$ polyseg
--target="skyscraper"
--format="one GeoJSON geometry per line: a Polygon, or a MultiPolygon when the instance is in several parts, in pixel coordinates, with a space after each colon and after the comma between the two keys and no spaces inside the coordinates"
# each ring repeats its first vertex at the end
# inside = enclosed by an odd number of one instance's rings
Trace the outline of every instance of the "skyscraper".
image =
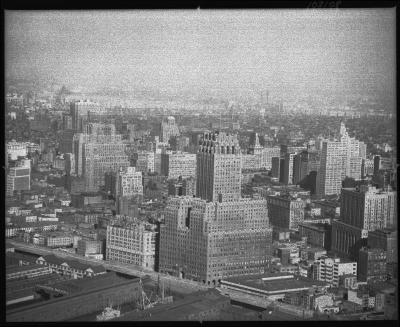
{"type": "Polygon", "coordinates": [[[291,197],[292,196],[267,196],[268,208],[270,222],[274,227],[278,227],[286,229],[298,229],[299,223],[302,223],[304,220],[304,213],[305,203],[303,200],[291,197]]]}
{"type": "Polygon", "coordinates": [[[85,191],[98,191],[100,186],[105,185],[105,172],[117,172],[121,167],[125,168],[130,166],[129,158],[125,152],[125,144],[115,144],[111,143],[105,144],[95,143],[83,144],[82,172],[85,182],[85,191]]]}
{"type": "Polygon", "coordinates": [[[152,151],[141,151],[139,152],[138,153],[138,157],[136,163],[136,170],[144,173],[153,172],[155,171],[155,156],[156,154],[152,151]]]}
{"type": "Polygon", "coordinates": [[[267,148],[262,148],[261,159],[261,167],[259,168],[264,168],[268,170],[272,169],[272,158],[275,157],[279,157],[280,155],[280,148],[278,147],[265,147],[267,148]]]}
{"type": "Polygon", "coordinates": [[[115,135],[115,126],[112,124],[100,124],[90,123],[85,126],[85,133],[76,133],[74,136],[74,142],[73,146],[75,161],[75,172],[77,176],[84,178],[85,186],[85,191],[98,191],[100,186],[104,185],[105,181],[105,173],[110,172],[117,172],[122,167],[126,167],[130,166],[129,158],[126,152],[126,146],[122,141],[121,135],[115,135]]]}
{"type": "Polygon", "coordinates": [[[333,141],[324,141],[322,145],[320,168],[317,177],[316,193],[322,195],[339,194],[342,186],[342,179],[344,179],[344,159],[343,148],[342,143],[333,141]]]}
{"type": "Polygon", "coordinates": [[[143,195],[143,189],[142,172],[136,171],[136,167],[128,167],[122,168],[122,166],[116,174],[115,196],[117,197],[119,196],[126,197],[128,196],[143,195]]]}
{"type": "Polygon", "coordinates": [[[342,189],[341,198],[341,221],[356,227],[370,231],[381,229],[388,227],[393,227],[395,220],[395,216],[396,196],[394,191],[385,191],[371,186],[361,185],[360,187],[352,189],[342,189]]]}
{"type": "Polygon", "coordinates": [[[272,161],[271,168],[272,177],[276,178],[280,178],[280,160],[279,156],[276,156],[272,158],[271,163],[272,161]]]}
{"type": "Polygon", "coordinates": [[[342,189],[341,204],[340,221],[334,221],[332,224],[332,250],[344,255],[350,255],[355,258],[358,256],[358,251],[361,247],[366,245],[366,239],[368,236],[368,232],[393,226],[395,225],[396,196],[395,192],[380,190],[370,186],[363,185],[358,188],[352,189],[342,189]]]}
{"type": "Polygon", "coordinates": [[[361,171],[362,159],[365,158],[365,144],[349,136],[343,121],[340,126],[340,140],[338,141],[326,140],[322,142],[322,147],[320,164],[320,168],[317,177],[317,194],[324,195],[339,194],[341,189],[341,184],[346,176],[357,180],[361,179],[361,171]]]}
{"type": "Polygon", "coordinates": [[[286,153],[284,157],[284,161],[283,174],[282,182],[287,185],[292,184],[293,184],[293,172],[294,172],[293,168],[294,158],[296,154],[294,153],[286,153]]]}
{"type": "Polygon", "coordinates": [[[15,167],[10,167],[7,176],[6,194],[9,196],[12,196],[14,191],[30,190],[30,183],[31,165],[30,160],[24,159],[18,162],[17,162],[15,167]]]}
{"type": "Polygon", "coordinates": [[[222,278],[252,274],[262,274],[266,269],[271,253],[272,231],[268,226],[268,214],[265,200],[240,199],[235,201],[222,202],[208,202],[202,199],[190,197],[176,197],[169,200],[165,213],[165,224],[161,226],[160,237],[160,271],[166,273],[215,285],[222,278]]]}
{"type": "Polygon", "coordinates": [[[175,119],[172,115],[166,118],[168,119],[162,121],[161,124],[161,133],[160,138],[161,142],[169,142],[170,138],[173,136],[179,136],[180,134],[178,126],[176,123],[175,119]]]}
{"type": "Polygon", "coordinates": [[[160,227],[160,271],[210,284],[216,285],[222,278],[252,274],[259,274],[264,272],[268,264],[271,254],[272,230],[269,226],[267,204],[266,200],[241,199],[241,156],[237,136],[216,132],[206,133],[200,141],[199,150],[197,154],[197,194],[200,198],[186,196],[169,198],[165,212],[165,224],[160,227]]]}
{"type": "Polygon", "coordinates": [[[196,154],[184,152],[176,151],[166,151],[161,154],[161,174],[165,176],[169,179],[174,179],[179,178],[180,175],[182,178],[195,177],[196,175],[196,154]]]}
{"type": "Polygon", "coordinates": [[[83,172],[82,170],[83,162],[83,148],[84,144],[98,144],[96,143],[105,144],[122,144],[122,136],[115,133],[115,129],[114,125],[110,124],[102,124],[92,123],[85,125],[85,133],[75,133],[73,137],[73,148],[72,148],[75,160],[75,172],[77,176],[82,176],[83,172]]]}
{"type": "Polygon", "coordinates": [[[229,135],[223,132],[220,133],[216,132],[214,133],[205,133],[200,143],[199,150],[197,154],[197,196],[208,201],[218,201],[222,199],[223,201],[232,200],[238,200],[241,196],[241,154],[238,140],[236,135],[229,135]]]}
{"type": "Polygon", "coordinates": [[[72,117],[72,129],[77,132],[83,132],[85,123],[89,120],[90,113],[95,114],[103,113],[104,109],[100,104],[94,102],[88,101],[77,101],[70,104],[70,113],[72,117]]]}

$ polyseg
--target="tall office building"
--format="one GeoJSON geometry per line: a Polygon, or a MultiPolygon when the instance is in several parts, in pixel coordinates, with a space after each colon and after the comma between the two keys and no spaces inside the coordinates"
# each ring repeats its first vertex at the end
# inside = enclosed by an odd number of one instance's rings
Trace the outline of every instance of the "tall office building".
{"type": "Polygon", "coordinates": [[[319,170],[319,156],[318,152],[309,150],[304,151],[300,152],[295,155],[293,161],[293,184],[297,184],[305,178],[310,172],[319,170]]]}
{"type": "Polygon", "coordinates": [[[18,162],[17,162],[15,167],[10,167],[7,175],[6,196],[12,196],[14,191],[30,190],[30,184],[31,164],[29,159],[24,159],[18,162]]]}
{"type": "Polygon", "coordinates": [[[284,156],[284,160],[283,173],[282,182],[287,185],[293,184],[294,160],[296,154],[294,153],[286,153],[284,156]]]}
{"type": "Polygon", "coordinates": [[[320,168],[317,177],[316,193],[322,195],[340,194],[341,189],[342,185],[342,181],[344,178],[344,159],[343,148],[342,143],[333,141],[323,141],[321,155],[320,168]]]}
{"type": "Polygon", "coordinates": [[[368,176],[373,176],[374,174],[374,160],[372,159],[362,159],[362,165],[361,169],[362,171],[361,178],[363,179],[367,177],[368,176]]]}
{"type": "Polygon", "coordinates": [[[72,153],[74,154],[75,162],[75,174],[78,176],[82,176],[83,172],[83,150],[85,144],[123,144],[121,135],[115,134],[115,129],[114,125],[110,124],[98,124],[92,123],[85,126],[85,133],[75,133],[73,137],[73,142],[72,153]]]}
{"type": "Polygon", "coordinates": [[[86,121],[87,123],[90,119],[90,114],[96,115],[104,113],[104,107],[97,103],[89,101],[77,101],[70,104],[70,113],[72,117],[72,129],[77,132],[83,132],[86,121]]]}
{"type": "Polygon", "coordinates": [[[72,130],[64,130],[61,132],[61,136],[59,140],[59,151],[62,153],[73,153],[74,132],[73,130],[72,130]]]}
{"type": "Polygon", "coordinates": [[[252,274],[260,274],[266,270],[271,254],[272,230],[269,226],[267,204],[266,200],[241,199],[241,156],[237,136],[216,132],[206,133],[200,141],[199,150],[197,154],[197,194],[200,198],[186,196],[170,198],[165,211],[165,224],[161,226],[160,243],[160,271],[214,285],[223,278],[252,274]]]}
{"type": "Polygon", "coordinates": [[[238,200],[241,196],[241,154],[238,140],[236,135],[229,135],[223,132],[220,133],[216,132],[214,133],[205,133],[201,141],[197,155],[197,189],[196,193],[199,197],[208,201],[230,200],[238,200]]]}
{"type": "Polygon", "coordinates": [[[156,154],[152,151],[142,151],[138,152],[138,157],[136,163],[136,167],[137,171],[141,171],[143,173],[155,172],[155,162],[156,154]]]}
{"type": "Polygon", "coordinates": [[[374,162],[374,175],[378,175],[380,170],[389,170],[393,168],[393,166],[392,159],[387,157],[383,157],[379,155],[375,155],[373,160],[374,162]]]}
{"type": "Polygon", "coordinates": [[[280,157],[278,156],[275,157],[273,157],[271,161],[271,169],[272,177],[280,179],[280,157]]]}
{"type": "Polygon", "coordinates": [[[240,199],[235,201],[221,202],[208,202],[202,199],[190,197],[177,197],[169,199],[165,214],[165,224],[161,226],[160,245],[160,272],[166,273],[210,284],[217,284],[219,280],[230,277],[253,274],[263,274],[267,269],[268,261],[271,255],[272,231],[268,226],[268,214],[265,200],[240,199]]]}
{"type": "Polygon", "coordinates": [[[371,280],[378,281],[385,281],[387,277],[386,256],[386,252],[382,249],[377,248],[371,249],[366,248],[368,247],[364,247],[359,251],[358,272],[358,280],[363,282],[367,282],[371,280]]]}
{"type": "Polygon", "coordinates": [[[354,258],[357,258],[359,249],[366,244],[366,240],[370,231],[395,226],[396,222],[396,192],[387,191],[383,191],[367,185],[363,185],[358,188],[342,190],[341,200],[340,221],[334,221],[332,224],[332,250],[344,255],[350,255],[354,258]]]}
{"type": "Polygon", "coordinates": [[[261,155],[261,167],[259,168],[264,168],[268,170],[271,170],[272,168],[272,158],[275,157],[279,157],[280,155],[280,148],[278,147],[264,147],[266,148],[262,148],[261,155]]]}
{"type": "Polygon", "coordinates": [[[105,173],[110,172],[117,172],[122,167],[126,167],[130,166],[129,158],[126,154],[126,146],[122,141],[121,135],[115,135],[115,126],[112,124],[104,124],[90,123],[85,126],[85,133],[76,133],[73,138],[73,151],[75,162],[75,174],[79,177],[83,177],[86,191],[98,191],[100,186],[103,186],[105,182],[105,173]]]}
{"type": "Polygon", "coordinates": [[[161,174],[165,176],[169,179],[176,179],[180,177],[184,178],[195,177],[196,175],[196,154],[189,153],[185,152],[175,151],[166,151],[161,154],[161,174]]]}
{"type": "Polygon", "coordinates": [[[356,227],[370,231],[381,229],[388,227],[394,227],[395,221],[396,193],[393,191],[387,191],[366,185],[361,185],[360,187],[356,188],[342,190],[341,199],[341,221],[356,227]]]}
{"type": "Polygon", "coordinates": [[[173,136],[179,136],[180,134],[178,126],[176,123],[174,116],[170,116],[166,118],[168,119],[162,121],[161,124],[161,131],[160,140],[163,142],[169,142],[170,138],[173,136]]]}
{"type": "Polygon", "coordinates": [[[298,229],[300,223],[304,222],[304,213],[305,203],[303,200],[291,197],[292,196],[267,196],[268,210],[271,225],[282,228],[287,229],[298,229]]]}
{"type": "Polygon", "coordinates": [[[386,251],[386,257],[387,263],[398,262],[397,249],[397,229],[380,229],[378,230],[372,231],[368,233],[368,248],[382,249],[386,251]]]}
{"type": "Polygon", "coordinates": [[[94,192],[98,191],[100,187],[105,185],[105,174],[108,172],[116,172],[121,168],[125,168],[130,166],[129,158],[125,152],[125,144],[115,144],[111,143],[105,144],[95,143],[83,144],[83,155],[82,159],[83,163],[82,167],[82,171],[85,182],[85,190],[89,192],[93,191],[94,192]]]}
{"type": "Polygon", "coordinates": [[[122,166],[116,174],[115,197],[121,196],[123,197],[139,195],[143,195],[143,189],[142,172],[136,171],[136,167],[128,167],[122,168],[122,166]]]}
{"type": "Polygon", "coordinates": [[[340,128],[340,141],[334,141],[326,140],[322,142],[322,147],[320,163],[320,168],[317,177],[317,194],[323,195],[340,194],[341,184],[346,176],[357,180],[361,179],[361,169],[362,159],[365,158],[364,143],[357,140],[349,136],[344,123],[341,123],[340,128]]]}

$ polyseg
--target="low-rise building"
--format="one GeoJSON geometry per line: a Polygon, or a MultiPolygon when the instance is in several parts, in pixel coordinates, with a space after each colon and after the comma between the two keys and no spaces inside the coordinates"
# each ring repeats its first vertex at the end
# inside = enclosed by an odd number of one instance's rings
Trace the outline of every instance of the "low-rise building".
{"type": "Polygon", "coordinates": [[[14,266],[10,267],[6,267],[6,279],[7,281],[12,280],[28,278],[32,278],[45,275],[51,274],[51,270],[47,267],[39,264],[29,264],[31,265],[14,266]]]}
{"type": "Polygon", "coordinates": [[[49,267],[51,271],[56,273],[74,278],[92,277],[106,273],[106,269],[100,265],[91,265],[83,264],[75,260],[71,260],[59,258],[53,255],[49,255],[45,256],[42,256],[37,259],[35,263],[49,267]]]}
{"type": "Polygon", "coordinates": [[[47,234],[45,238],[45,246],[54,248],[61,247],[65,247],[72,246],[73,242],[72,236],[64,233],[62,232],[52,232],[54,233],[47,234]]]}

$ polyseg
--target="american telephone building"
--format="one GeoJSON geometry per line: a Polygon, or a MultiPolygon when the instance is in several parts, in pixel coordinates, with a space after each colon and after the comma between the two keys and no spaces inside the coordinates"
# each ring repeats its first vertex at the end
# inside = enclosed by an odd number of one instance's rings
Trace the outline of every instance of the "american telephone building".
{"type": "Polygon", "coordinates": [[[216,284],[223,278],[245,275],[263,273],[267,266],[271,251],[272,229],[269,228],[269,223],[266,199],[258,200],[241,198],[240,189],[240,150],[236,136],[217,132],[204,135],[200,143],[197,159],[198,174],[196,179],[201,183],[197,190],[198,197],[175,197],[169,199],[165,213],[165,224],[161,226],[160,241],[160,271],[185,278],[201,281],[208,284],[216,284]]]}

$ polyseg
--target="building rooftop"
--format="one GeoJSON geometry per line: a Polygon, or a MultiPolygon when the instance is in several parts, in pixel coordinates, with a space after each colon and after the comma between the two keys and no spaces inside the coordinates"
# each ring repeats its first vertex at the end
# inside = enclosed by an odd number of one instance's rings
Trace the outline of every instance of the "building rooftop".
{"type": "Polygon", "coordinates": [[[31,263],[35,263],[37,258],[37,256],[22,254],[24,253],[14,252],[7,252],[6,255],[6,266],[17,265],[19,265],[19,262],[20,260],[31,263]]]}
{"type": "Polygon", "coordinates": [[[314,253],[323,251],[326,252],[327,250],[323,248],[317,247],[310,247],[312,248],[307,248],[306,251],[308,252],[312,252],[314,253]]]}
{"type": "Polygon", "coordinates": [[[105,285],[110,286],[119,284],[126,281],[126,279],[117,276],[116,273],[112,272],[90,278],[78,279],[74,279],[63,281],[57,281],[51,285],[51,288],[64,291],[68,294],[72,294],[82,292],[94,290],[103,288],[105,285]]]}
{"type": "Polygon", "coordinates": [[[44,268],[44,266],[39,264],[29,264],[31,265],[14,266],[10,266],[6,267],[6,274],[10,274],[20,272],[32,270],[42,268],[44,268]]]}
{"type": "MultiPolygon", "coordinates": [[[[326,286],[326,283],[319,281],[306,278],[302,277],[294,277],[292,274],[293,278],[276,279],[268,281],[265,281],[261,279],[251,278],[230,278],[225,281],[238,284],[262,290],[269,292],[283,291],[287,291],[295,289],[307,289],[313,287],[319,287],[326,286]]],[[[287,277],[291,275],[286,274],[287,277]]]]}
{"type": "Polygon", "coordinates": [[[84,264],[76,260],[63,259],[55,256],[56,255],[46,255],[48,256],[43,256],[44,260],[49,263],[60,265],[64,263],[68,264],[69,267],[79,270],[85,270],[90,268],[93,272],[97,273],[104,272],[107,270],[101,265],[92,265],[84,264]]]}
{"type": "Polygon", "coordinates": [[[134,312],[128,313],[114,320],[119,321],[146,320],[155,320],[159,321],[172,320],[184,320],[188,319],[190,315],[197,315],[202,312],[215,308],[220,304],[230,301],[228,297],[222,295],[214,289],[211,289],[207,291],[200,291],[190,294],[182,299],[169,304],[159,305],[145,311],[134,312]]]}

